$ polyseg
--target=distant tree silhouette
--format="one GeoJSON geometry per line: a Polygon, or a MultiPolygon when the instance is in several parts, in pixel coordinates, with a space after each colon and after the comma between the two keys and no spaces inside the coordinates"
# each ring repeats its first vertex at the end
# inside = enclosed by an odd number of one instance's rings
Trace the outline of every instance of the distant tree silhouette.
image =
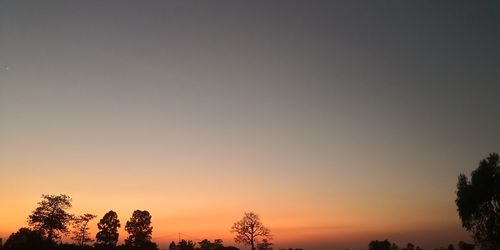
{"type": "Polygon", "coordinates": [[[92,247],[87,245],[81,246],[79,246],[75,244],[61,243],[62,244],[58,244],[56,248],[53,249],[58,250],[90,250],[94,249],[92,247]]]}
{"type": "Polygon", "coordinates": [[[371,241],[369,244],[369,250],[391,250],[391,242],[390,242],[387,240],[382,241],[374,240],[376,241],[371,241]]]}
{"type": "Polygon", "coordinates": [[[183,239],[182,240],[178,242],[177,246],[177,250],[195,250],[195,244],[194,242],[190,240],[187,241],[183,239]]]}
{"type": "Polygon", "coordinates": [[[52,244],[49,240],[45,240],[41,232],[37,230],[32,230],[28,228],[20,228],[16,233],[12,233],[6,241],[3,247],[6,250],[20,250],[49,249],[52,244]]]}
{"type": "Polygon", "coordinates": [[[405,249],[404,247],[402,250],[415,250],[415,248],[414,244],[410,243],[408,243],[405,249]]]}
{"type": "Polygon", "coordinates": [[[223,247],[223,243],[222,239],[215,239],[213,243],[206,239],[202,240],[203,241],[198,242],[199,248],[197,249],[202,250],[217,250],[223,247]]]}
{"type": "Polygon", "coordinates": [[[111,248],[115,247],[118,241],[119,237],[118,228],[121,228],[120,222],[118,216],[115,212],[111,210],[104,215],[97,225],[99,230],[96,235],[96,241],[95,246],[102,248],[111,248]]]}
{"type": "Polygon", "coordinates": [[[458,212],[464,228],[473,234],[475,242],[480,244],[482,249],[495,250],[500,250],[500,161],[498,153],[491,153],[487,158],[480,161],[478,168],[472,171],[470,182],[465,174],[460,174],[458,178],[456,203],[458,212]]]}
{"type": "Polygon", "coordinates": [[[96,218],[96,215],[95,215],[87,213],[85,214],[74,218],[72,223],[73,225],[73,234],[72,239],[76,241],[77,244],[81,247],[83,247],[87,242],[91,242],[93,241],[90,237],[89,227],[88,224],[92,219],[96,218]]]}
{"type": "Polygon", "coordinates": [[[391,243],[391,245],[390,249],[393,250],[399,250],[400,249],[398,245],[394,243],[391,243]]]}
{"type": "Polygon", "coordinates": [[[255,250],[255,245],[260,238],[265,239],[272,239],[269,229],[262,224],[258,215],[252,212],[245,212],[243,218],[235,223],[232,227],[231,232],[236,234],[234,238],[237,243],[242,243],[246,245],[251,245],[251,250],[255,250]]]}
{"type": "Polygon", "coordinates": [[[475,250],[475,245],[473,244],[471,244],[461,241],[458,244],[458,249],[461,250],[475,250]]]}
{"type": "Polygon", "coordinates": [[[169,246],[169,250],[177,250],[177,247],[174,241],[172,241],[169,246]]]}
{"type": "Polygon", "coordinates": [[[151,221],[151,216],[149,212],[145,210],[143,211],[139,210],[135,210],[132,216],[129,221],[127,221],[125,228],[129,235],[125,242],[125,246],[132,248],[144,250],[157,249],[156,244],[151,241],[152,230],[151,221]]]}
{"type": "Polygon", "coordinates": [[[455,250],[455,246],[454,248],[453,244],[449,244],[447,248],[447,250],[455,250]]]}
{"type": "Polygon", "coordinates": [[[216,248],[220,248],[224,247],[223,244],[223,240],[221,239],[215,239],[213,244],[216,248]]]}
{"type": "Polygon", "coordinates": [[[266,239],[263,239],[262,242],[257,244],[257,249],[260,250],[270,250],[274,249],[272,247],[273,244],[266,239]]]}
{"type": "Polygon", "coordinates": [[[35,209],[29,217],[28,220],[29,225],[33,227],[34,229],[40,231],[44,235],[46,235],[48,240],[52,242],[60,237],[58,233],[67,233],[68,229],[68,223],[72,220],[72,215],[67,212],[68,209],[71,208],[71,198],[66,195],[63,194],[59,195],[42,195],[42,201],[38,203],[39,206],[35,209]]]}

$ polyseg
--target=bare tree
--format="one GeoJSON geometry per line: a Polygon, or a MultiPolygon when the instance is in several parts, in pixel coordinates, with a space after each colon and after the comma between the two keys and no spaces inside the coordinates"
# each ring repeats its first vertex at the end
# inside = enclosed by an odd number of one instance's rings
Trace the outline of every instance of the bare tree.
{"type": "Polygon", "coordinates": [[[242,243],[246,245],[250,245],[252,250],[255,250],[255,245],[259,238],[268,240],[272,239],[272,235],[270,234],[270,230],[263,225],[258,215],[252,212],[245,212],[244,217],[240,220],[234,223],[230,231],[236,234],[234,240],[238,243],[242,243]]]}
{"type": "Polygon", "coordinates": [[[74,218],[73,223],[73,235],[72,239],[76,241],[79,246],[82,247],[88,242],[94,241],[90,238],[90,234],[88,224],[92,219],[96,218],[96,215],[95,215],[87,213],[78,217],[74,218]]]}

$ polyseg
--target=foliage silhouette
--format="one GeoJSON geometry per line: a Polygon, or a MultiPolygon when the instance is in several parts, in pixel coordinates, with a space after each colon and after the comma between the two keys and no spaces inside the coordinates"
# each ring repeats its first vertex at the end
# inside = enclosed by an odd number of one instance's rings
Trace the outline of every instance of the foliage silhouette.
{"type": "Polygon", "coordinates": [[[86,214],[76,217],[73,220],[73,235],[72,239],[76,241],[79,246],[82,247],[88,242],[92,242],[93,241],[90,237],[89,227],[88,224],[92,219],[96,218],[96,215],[95,215],[87,213],[86,214]]]}
{"type": "Polygon", "coordinates": [[[220,239],[216,239],[213,243],[206,239],[202,240],[203,241],[198,242],[199,248],[197,249],[202,250],[217,250],[223,247],[223,241],[220,239]]]}
{"type": "Polygon", "coordinates": [[[238,243],[242,243],[246,245],[251,245],[251,250],[255,250],[255,245],[260,238],[269,240],[272,239],[272,235],[270,234],[270,230],[262,224],[258,215],[252,212],[245,212],[243,218],[232,225],[231,232],[236,233],[234,240],[238,243]]]}
{"type": "Polygon", "coordinates": [[[116,246],[119,238],[118,228],[122,227],[118,218],[117,212],[111,211],[107,212],[99,222],[97,226],[99,230],[96,235],[96,241],[95,246],[102,249],[110,249],[116,246]]]}
{"type": "Polygon", "coordinates": [[[403,250],[415,250],[415,247],[412,243],[408,243],[406,248],[401,249],[403,250]]]}
{"type": "Polygon", "coordinates": [[[183,239],[182,240],[178,242],[177,246],[177,250],[195,250],[195,244],[194,242],[190,240],[187,241],[183,239]]]}
{"type": "Polygon", "coordinates": [[[52,249],[61,250],[91,250],[94,249],[90,246],[88,245],[80,246],[75,244],[71,244],[63,243],[62,244],[58,244],[55,248],[52,249]]]}
{"type": "Polygon", "coordinates": [[[169,250],[177,250],[177,247],[174,241],[172,241],[169,246],[169,250]]]}
{"type": "Polygon", "coordinates": [[[24,250],[41,249],[39,250],[49,249],[53,244],[53,243],[45,239],[40,231],[36,230],[32,230],[28,228],[21,228],[16,232],[11,234],[5,243],[6,244],[2,247],[6,250],[24,250]]]}
{"type": "Polygon", "coordinates": [[[151,249],[157,249],[156,244],[151,241],[152,230],[151,221],[151,216],[149,212],[145,210],[143,211],[139,210],[135,210],[130,220],[126,222],[125,230],[127,231],[129,235],[125,242],[125,246],[134,249],[148,250],[151,249]]]}
{"type": "Polygon", "coordinates": [[[392,247],[391,241],[390,243],[387,239],[383,241],[381,241],[375,240],[370,242],[368,246],[369,246],[369,250],[391,250],[391,245],[392,247]]]}
{"type": "Polygon", "coordinates": [[[48,240],[52,242],[56,239],[60,239],[59,233],[67,233],[68,229],[68,225],[72,219],[72,215],[67,212],[67,209],[71,208],[71,199],[69,196],[62,194],[58,195],[42,195],[42,201],[38,203],[39,206],[35,209],[29,217],[28,220],[29,225],[33,227],[36,230],[40,231],[44,236],[46,235],[48,240]]]}
{"type": "Polygon", "coordinates": [[[470,181],[464,174],[460,174],[458,178],[456,203],[458,212],[464,228],[473,234],[474,239],[476,243],[480,244],[482,249],[495,250],[500,250],[500,161],[498,153],[491,153],[487,158],[480,161],[478,168],[472,171],[470,181]]]}

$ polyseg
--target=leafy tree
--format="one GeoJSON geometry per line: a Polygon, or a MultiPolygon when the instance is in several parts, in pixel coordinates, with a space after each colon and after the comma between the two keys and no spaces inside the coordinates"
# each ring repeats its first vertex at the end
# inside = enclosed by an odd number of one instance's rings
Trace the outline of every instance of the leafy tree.
{"type": "Polygon", "coordinates": [[[376,241],[371,241],[369,244],[369,250],[391,250],[391,243],[387,240],[382,241],[374,240],[376,241]]]}
{"type": "Polygon", "coordinates": [[[223,246],[223,240],[221,239],[215,239],[213,245],[214,245],[216,249],[224,247],[223,246]]]}
{"type": "Polygon", "coordinates": [[[174,241],[172,241],[169,246],[169,250],[177,250],[177,247],[174,241]]]}
{"type": "Polygon", "coordinates": [[[85,214],[80,216],[73,219],[73,235],[72,239],[76,241],[79,246],[82,247],[88,242],[92,242],[93,241],[90,237],[90,235],[88,223],[97,216],[95,215],[87,213],[85,214]]]}
{"type": "Polygon", "coordinates": [[[411,243],[408,243],[406,248],[402,249],[405,250],[415,250],[415,246],[411,243]]]}
{"type": "Polygon", "coordinates": [[[195,244],[194,242],[190,240],[187,241],[183,239],[182,240],[178,242],[177,247],[178,250],[195,250],[195,244]]]}
{"type": "Polygon", "coordinates": [[[47,239],[52,242],[55,239],[61,238],[58,233],[67,233],[68,229],[68,223],[72,220],[72,215],[65,211],[71,208],[71,198],[66,195],[63,194],[59,195],[42,195],[42,201],[38,203],[39,206],[35,209],[29,217],[28,220],[29,225],[33,227],[36,230],[40,231],[43,235],[47,235],[47,239]]]}
{"type": "Polygon", "coordinates": [[[168,250],[177,250],[177,245],[176,247],[175,242],[172,241],[172,243],[171,241],[169,246],[168,244],[168,250]]]}
{"type": "Polygon", "coordinates": [[[223,247],[223,243],[222,239],[216,239],[213,243],[206,239],[202,240],[203,241],[198,242],[199,248],[201,250],[217,250],[223,247]]]}
{"type": "Polygon", "coordinates": [[[242,243],[246,245],[251,245],[251,250],[255,250],[255,245],[259,238],[268,239],[272,239],[269,229],[262,224],[258,215],[254,213],[250,212],[245,212],[243,218],[235,223],[232,227],[231,232],[236,234],[234,239],[238,243],[242,243]]]}
{"type": "Polygon", "coordinates": [[[52,245],[50,241],[45,240],[41,232],[37,230],[32,230],[28,228],[20,228],[16,233],[12,233],[7,240],[3,248],[7,250],[21,250],[44,249],[48,249],[52,245]]]}
{"type": "Polygon", "coordinates": [[[488,157],[480,161],[478,168],[472,171],[470,181],[464,174],[460,174],[458,178],[456,203],[458,212],[464,228],[473,234],[475,241],[482,246],[483,249],[500,250],[500,161],[498,153],[491,153],[488,157]]]}
{"type": "Polygon", "coordinates": [[[263,239],[262,242],[257,244],[257,249],[260,250],[270,250],[274,249],[272,247],[273,244],[266,239],[263,239]]]}
{"type": "Polygon", "coordinates": [[[141,249],[157,249],[156,244],[151,241],[152,230],[151,221],[151,216],[149,212],[145,210],[144,211],[136,210],[133,214],[129,221],[127,221],[125,228],[129,235],[127,239],[125,240],[125,244],[127,247],[141,249]]]}
{"type": "Polygon", "coordinates": [[[113,211],[109,211],[102,218],[97,225],[99,230],[96,235],[96,247],[101,247],[110,248],[115,247],[118,241],[119,237],[118,228],[122,227],[121,226],[118,217],[117,213],[113,211]]]}

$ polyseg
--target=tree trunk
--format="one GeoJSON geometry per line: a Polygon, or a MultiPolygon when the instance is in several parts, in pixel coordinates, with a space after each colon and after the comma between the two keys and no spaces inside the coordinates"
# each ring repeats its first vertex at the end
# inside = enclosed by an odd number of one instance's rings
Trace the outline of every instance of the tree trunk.
{"type": "Polygon", "coordinates": [[[255,242],[253,234],[251,236],[251,250],[255,250],[254,243],[255,242]]]}
{"type": "Polygon", "coordinates": [[[48,236],[47,237],[49,242],[52,242],[53,234],[53,229],[49,229],[48,234],[48,236]]]}

